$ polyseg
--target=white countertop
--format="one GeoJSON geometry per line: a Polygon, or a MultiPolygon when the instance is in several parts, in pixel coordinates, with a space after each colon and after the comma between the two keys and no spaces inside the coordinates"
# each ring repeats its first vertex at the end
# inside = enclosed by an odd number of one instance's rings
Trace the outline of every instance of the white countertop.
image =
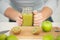
{"type": "Polygon", "coordinates": [[[0,31],[4,30],[8,30],[15,26],[17,26],[17,23],[13,22],[0,22],[0,31]]]}

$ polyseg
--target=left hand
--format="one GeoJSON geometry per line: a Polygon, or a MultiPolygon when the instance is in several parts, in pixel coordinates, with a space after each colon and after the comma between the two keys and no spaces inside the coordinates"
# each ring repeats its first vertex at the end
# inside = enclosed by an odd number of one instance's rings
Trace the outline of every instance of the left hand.
{"type": "Polygon", "coordinates": [[[43,17],[41,13],[37,12],[37,10],[35,10],[33,11],[34,17],[34,24],[32,25],[36,26],[40,26],[43,20],[43,17]]]}

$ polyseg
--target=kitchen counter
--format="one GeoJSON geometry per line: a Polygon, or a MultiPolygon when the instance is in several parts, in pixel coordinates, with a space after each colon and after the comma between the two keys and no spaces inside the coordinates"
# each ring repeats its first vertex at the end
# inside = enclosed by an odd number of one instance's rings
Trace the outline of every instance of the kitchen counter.
{"type": "MultiPolygon", "coordinates": [[[[17,26],[18,26],[18,24],[14,22],[0,22],[0,31],[9,30],[11,30],[12,27],[17,26]]],[[[38,39],[30,38],[23,38],[25,39],[21,38],[20,40],[40,40],[42,39],[38,39]]],[[[53,27],[60,27],[60,23],[55,22],[51,24],[53,24],[53,27]]],[[[6,32],[6,34],[7,34],[7,33],[6,32]]]]}

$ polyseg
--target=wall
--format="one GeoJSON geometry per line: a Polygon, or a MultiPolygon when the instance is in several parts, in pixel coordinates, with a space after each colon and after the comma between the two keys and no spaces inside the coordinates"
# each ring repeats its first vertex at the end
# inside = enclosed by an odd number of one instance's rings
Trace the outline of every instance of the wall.
{"type": "Polygon", "coordinates": [[[60,22],[60,0],[59,0],[58,5],[59,5],[56,10],[53,14],[52,17],[55,22],[60,22]]]}

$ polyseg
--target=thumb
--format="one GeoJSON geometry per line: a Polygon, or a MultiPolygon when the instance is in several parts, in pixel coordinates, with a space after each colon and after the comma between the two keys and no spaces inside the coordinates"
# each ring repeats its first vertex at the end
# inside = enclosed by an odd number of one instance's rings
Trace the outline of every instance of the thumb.
{"type": "Polygon", "coordinates": [[[38,13],[37,10],[34,10],[33,13],[35,15],[38,13]]]}

